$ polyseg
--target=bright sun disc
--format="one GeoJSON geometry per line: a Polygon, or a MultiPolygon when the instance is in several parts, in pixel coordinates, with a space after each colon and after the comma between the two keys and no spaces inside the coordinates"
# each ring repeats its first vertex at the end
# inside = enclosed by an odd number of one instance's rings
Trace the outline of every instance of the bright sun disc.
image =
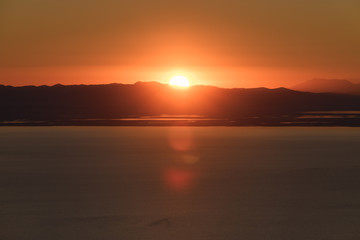
{"type": "Polygon", "coordinates": [[[183,76],[175,76],[171,78],[169,84],[173,86],[185,87],[189,87],[189,82],[187,78],[183,76]]]}

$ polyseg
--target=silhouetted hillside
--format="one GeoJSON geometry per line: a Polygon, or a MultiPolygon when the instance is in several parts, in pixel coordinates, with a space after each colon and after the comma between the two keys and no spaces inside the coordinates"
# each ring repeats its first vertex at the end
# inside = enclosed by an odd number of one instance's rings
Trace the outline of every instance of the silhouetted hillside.
{"type": "Polygon", "coordinates": [[[314,79],[312,80],[306,81],[304,82],[291,87],[291,89],[299,91],[318,93],[334,93],[345,94],[360,95],[360,84],[355,84],[351,82],[346,80],[332,79],[314,79]]]}
{"type": "Polygon", "coordinates": [[[260,88],[248,89],[224,89],[208,86],[194,86],[187,89],[179,89],[155,82],[147,83],[140,83],[133,84],[85,85],[65,86],[61,85],[49,86],[28,86],[22,87],[0,86],[0,121],[24,120],[29,121],[51,121],[55,120],[68,121],[86,119],[114,119],[166,114],[177,114],[200,115],[216,118],[236,119],[241,118],[256,118],[287,115],[310,111],[321,111],[360,110],[360,97],[356,96],[299,92],[283,88],[273,89],[260,88]]]}

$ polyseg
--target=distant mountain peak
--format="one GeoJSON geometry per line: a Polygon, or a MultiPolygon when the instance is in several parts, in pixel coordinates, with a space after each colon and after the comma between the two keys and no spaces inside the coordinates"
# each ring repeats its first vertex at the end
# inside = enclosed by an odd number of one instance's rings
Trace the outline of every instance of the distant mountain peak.
{"type": "Polygon", "coordinates": [[[360,95],[360,84],[356,84],[348,80],[342,79],[313,79],[298,84],[289,88],[291,89],[299,91],[307,92],[320,93],[336,93],[343,94],[360,95]]]}

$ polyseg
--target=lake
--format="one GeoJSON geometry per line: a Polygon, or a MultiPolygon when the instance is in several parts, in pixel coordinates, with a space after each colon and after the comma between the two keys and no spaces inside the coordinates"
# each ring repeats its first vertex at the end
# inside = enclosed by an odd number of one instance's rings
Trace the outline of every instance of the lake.
{"type": "Polygon", "coordinates": [[[234,239],[259,240],[270,239],[319,240],[360,239],[360,227],[360,128],[318,127],[0,127],[0,239],[6,240],[49,239],[127,239],[188,239],[205,240],[234,239]]]}

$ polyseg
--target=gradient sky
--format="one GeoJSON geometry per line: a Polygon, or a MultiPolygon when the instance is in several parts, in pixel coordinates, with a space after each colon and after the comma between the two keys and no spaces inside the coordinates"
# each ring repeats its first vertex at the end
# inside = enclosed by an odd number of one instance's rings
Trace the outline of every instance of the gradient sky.
{"type": "Polygon", "coordinates": [[[0,0],[0,84],[21,85],[100,83],[120,82],[129,83],[140,81],[159,81],[166,82],[171,75],[186,73],[194,84],[209,84],[225,87],[290,86],[299,82],[315,78],[339,78],[360,81],[360,0],[354,0],[235,0],[184,0],[180,1],[162,0],[147,1],[143,0],[122,1],[112,0],[0,0]]]}

